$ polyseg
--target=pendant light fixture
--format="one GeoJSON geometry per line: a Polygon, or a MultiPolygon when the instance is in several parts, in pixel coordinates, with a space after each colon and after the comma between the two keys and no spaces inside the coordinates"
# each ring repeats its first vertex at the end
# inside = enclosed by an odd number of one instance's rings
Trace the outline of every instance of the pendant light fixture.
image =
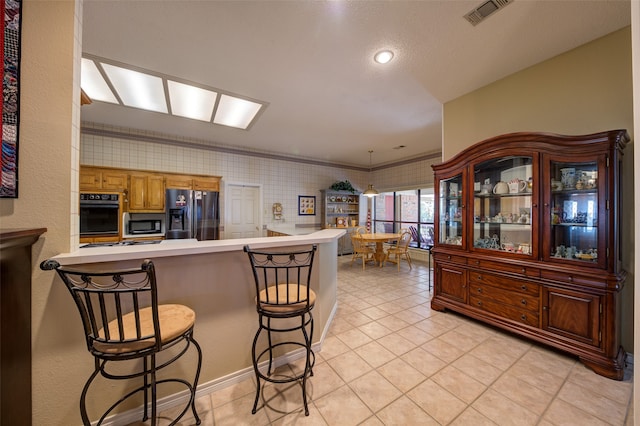
{"type": "MultiPolygon", "coordinates": [[[[368,186],[367,190],[363,193],[363,195],[369,197],[373,197],[379,195],[378,191],[374,189],[372,184],[370,183],[368,186]]],[[[372,171],[371,160],[372,150],[369,150],[370,157],[369,178],[371,178],[371,169],[372,171]]]]}

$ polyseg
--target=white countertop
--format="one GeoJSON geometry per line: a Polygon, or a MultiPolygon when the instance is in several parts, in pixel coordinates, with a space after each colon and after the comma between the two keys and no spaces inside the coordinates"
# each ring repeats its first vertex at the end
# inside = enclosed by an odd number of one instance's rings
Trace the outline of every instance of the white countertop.
{"type": "Polygon", "coordinates": [[[249,245],[253,248],[282,247],[318,243],[326,243],[338,238],[347,232],[343,229],[325,229],[308,234],[277,237],[265,237],[238,239],[199,241],[195,239],[186,239],[164,240],[157,244],[150,244],[123,246],[91,247],[80,248],[73,252],[60,254],[52,257],[62,265],[71,265],[141,259],[158,257],[179,256],[243,250],[244,245],[249,245]]]}
{"type": "Polygon", "coordinates": [[[306,235],[314,233],[323,229],[319,227],[313,227],[297,226],[294,224],[272,224],[267,226],[268,230],[286,234],[290,236],[302,235],[306,235]]]}

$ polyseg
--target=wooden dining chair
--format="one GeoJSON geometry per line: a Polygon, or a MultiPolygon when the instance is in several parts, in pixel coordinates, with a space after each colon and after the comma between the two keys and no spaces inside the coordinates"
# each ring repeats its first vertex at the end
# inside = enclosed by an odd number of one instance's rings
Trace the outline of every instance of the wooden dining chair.
{"type": "Polygon", "coordinates": [[[397,263],[398,271],[400,270],[400,263],[403,256],[412,270],[412,266],[411,259],[408,248],[410,243],[412,239],[412,236],[410,232],[407,231],[402,233],[399,239],[395,245],[390,246],[387,250],[385,254],[385,262],[389,261],[391,256],[395,257],[394,258],[393,262],[397,263]]]}
{"type": "Polygon", "coordinates": [[[359,258],[362,259],[362,267],[365,271],[365,266],[367,262],[374,261],[375,247],[370,246],[367,242],[363,240],[358,233],[351,234],[351,238],[353,250],[351,265],[353,265],[354,261],[359,258]]]}

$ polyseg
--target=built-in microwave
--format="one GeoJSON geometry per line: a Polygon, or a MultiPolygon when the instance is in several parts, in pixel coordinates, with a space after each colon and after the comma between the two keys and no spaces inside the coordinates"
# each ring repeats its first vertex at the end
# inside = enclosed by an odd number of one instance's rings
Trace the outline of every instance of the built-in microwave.
{"type": "Polygon", "coordinates": [[[158,219],[146,219],[142,220],[130,220],[128,224],[128,233],[132,235],[145,234],[156,234],[161,232],[162,221],[158,219]]]}
{"type": "Polygon", "coordinates": [[[111,193],[81,193],[79,207],[80,231],[80,236],[89,236],[93,235],[102,236],[120,236],[121,207],[119,194],[111,193]]]}

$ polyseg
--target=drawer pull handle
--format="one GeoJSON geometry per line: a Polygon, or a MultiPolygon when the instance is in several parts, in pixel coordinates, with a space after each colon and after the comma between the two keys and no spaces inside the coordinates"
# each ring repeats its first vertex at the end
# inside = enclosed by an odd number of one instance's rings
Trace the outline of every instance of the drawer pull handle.
{"type": "Polygon", "coordinates": [[[478,275],[477,278],[478,280],[482,280],[482,278],[483,280],[482,275],[478,275]]]}
{"type": "Polygon", "coordinates": [[[521,320],[526,321],[526,315],[524,314],[521,315],[521,320]]]}
{"type": "Polygon", "coordinates": [[[521,290],[525,291],[527,290],[527,286],[523,284],[522,286],[521,284],[521,290]]]}
{"type": "Polygon", "coordinates": [[[571,283],[573,281],[573,277],[571,276],[569,276],[568,279],[571,283]]]}
{"type": "Polygon", "coordinates": [[[476,260],[475,263],[476,265],[480,265],[480,264],[479,260],[476,260]]]}
{"type": "Polygon", "coordinates": [[[479,288],[477,289],[478,293],[482,293],[483,291],[483,289],[481,288],[479,288]]]}
{"type": "Polygon", "coordinates": [[[447,258],[449,260],[451,260],[451,255],[448,255],[447,258]]]}
{"type": "Polygon", "coordinates": [[[526,305],[527,303],[526,299],[522,299],[521,301],[522,305],[526,305]]]}
{"type": "Polygon", "coordinates": [[[526,274],[526,268],[522,268],[521,272],[522,274],[526,274]]]}
{"type": "Polygon", "coordinates": [[[477,302],[478,306],[482,306],[482,301],[479,301],[477,302]]]}

